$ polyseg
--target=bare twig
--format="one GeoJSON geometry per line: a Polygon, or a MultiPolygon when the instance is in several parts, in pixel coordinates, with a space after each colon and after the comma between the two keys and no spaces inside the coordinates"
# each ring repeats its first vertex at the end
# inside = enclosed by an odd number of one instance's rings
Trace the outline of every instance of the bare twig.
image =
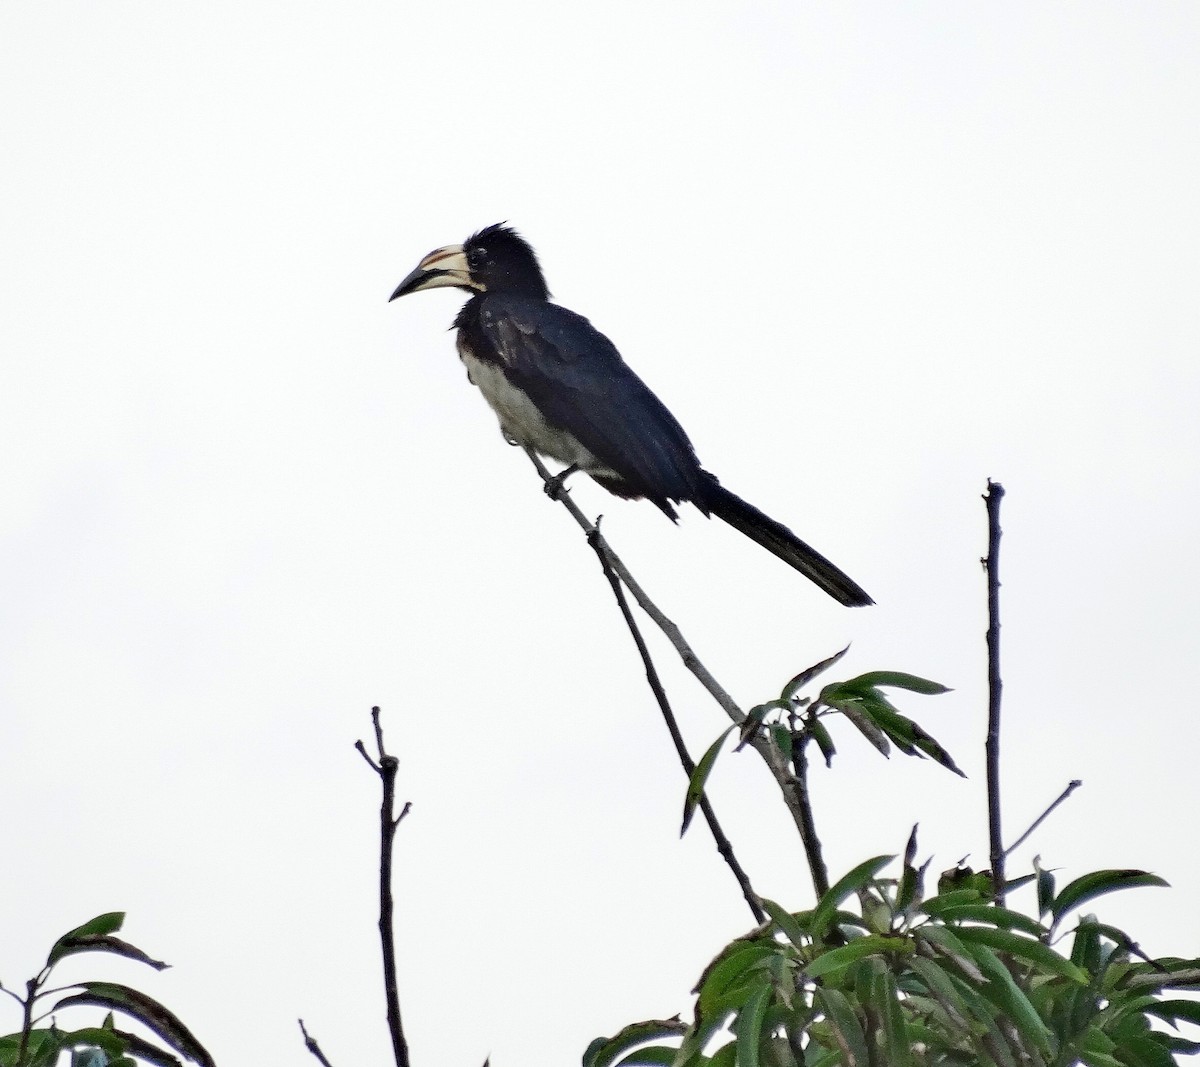
{"type": "Polygon", "coordinates": [[[381,779],[382,793],[380,816],[379,925],[383,964],[388,1026],[392,1042],[396,1067],[409,1067],[409,1053],[401,1022],[393,926],[393,902],[391,885],[394,839],[397,827],[412,807],[406,802],[399,815],[395,815],[395,784],[399,760],[385,751],[379,707],[372,707],[371,712],[378,752],[378,763],[368,755],[361,739],[354,746],[381,779]]]}
{"type": "Polygon", "coordinates": [[[1004,853],[1006,857],[1010,855],[1027,840],[1055,809],[1060,805],[1078,788],[1083,784],[1081,780],[1072,780],[1064,790],[1031,824],[1014,843],[1006,848],[1004,853]]]}
{"type": "MultiPolygon", "coordinates": [[[[648,683],[657,701],[683,769],[690,780],[696,766],[690,755],[649,651],[626,598],[620,581],[611,567],[608,556],[600,542],[598,519],[594,535],[589,535],[589,542],[595,551],[644,664],[648,683]]],[[[767,917],[752,886],[716,816],[706,792],[700,799],[699,806],[713,836],[718,851],[732,872],[757,923],[765,922],[767,917]]]]}
{"type": "Polygon", "coordinates": [[[793,733],[792,762],[795,774],[792,778],[793,790],[803,828],[801,835],[818,900],[829,890],[828,870],[824,860],[814,818],[808,786],[808,768],[807,745],[810,735],[793,733]]]}
{"type": "Polygon", "coordinates": [[[990,859],[995,896],[998,903],[1003,904],[1005,899],[1005,855],[1001,825],[1000,768],[1000,731],[1002,683],[1000,674],[999,557],[1001,530],[999,518],[1000,504],[1005,492],[1002,484],[989,480],[985,496],[988,519],[988,554],[984,562],[987,577],[988,597],[988,622],[987,639],[988,661],[988,731],[985,745],[990,859]]]}
{"type": "Polygon", "coordinates": [[[318,1061],[324,1067],[332,1067],[331,1063],[324,1054],[315,1038],[311,1037],[305,1027],[303,1019],[298,1019],[299,1026],[302,1032],[306,1048],[318,1061]]]}
{"type": "MultiPolygon", "coordinates": [[[[685,666],[698,680],[732,721],[740,725],[746,717],[732,698],[716,680],[689,645],[678,628],[647,595],[605,539],[577,506],[533,451],[526,448],[526,453],[548,487],[558,490],[552,493],[586,534],[595,549],[603,552],[610,567],[648,616],[673,645],[685,666]]],[[[767,765],[778,786],[803,842],[807,858],[820,853],[820,844],[813,831],[806,787],[789,771],[785,754],[760,734],[749,741],[767,765]]],[[[823,879],[823,865],[815,868],[809,863],[816,893],[819,898],[828,888],[827,877],[823,879]]]]}

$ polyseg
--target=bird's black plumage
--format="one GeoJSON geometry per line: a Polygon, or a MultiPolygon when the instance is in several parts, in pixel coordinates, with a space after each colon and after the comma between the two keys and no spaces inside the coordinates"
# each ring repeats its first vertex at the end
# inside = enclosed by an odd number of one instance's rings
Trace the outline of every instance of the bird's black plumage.
{"type": "Polygon", "coordinates": [[[462,244],[430,252],[394,292],[391,299],[430,287],[453,286],[473,293],[456,317],[459,353],[470,375],[496,413],[506,438],[585,471],[616,496],[648,499],[675,520],[675,503],[690,502],[704,513],[716,515],[800,571],[841,603],[854,606],[873,603],[867,594],[844,573],[783,526],[725,488],[701,466],[690,440],[675,418],[624,361],[614,345],[584,317],[552,302],[533,248],[512,229],[499,223],[475,234],[462,244]]]}

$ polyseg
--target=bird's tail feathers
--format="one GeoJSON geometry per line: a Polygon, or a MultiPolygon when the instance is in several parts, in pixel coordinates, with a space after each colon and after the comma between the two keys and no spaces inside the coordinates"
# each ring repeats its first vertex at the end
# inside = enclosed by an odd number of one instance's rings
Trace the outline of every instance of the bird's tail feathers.
{"type": "Polygon", "coordinates": [[[708,511],[762,546],[801,573],[842,604],[848,606],[866,606],[874,603],[870,596],[841,570],[784,526],[718,483],[710,474],[706,503],[708,511]]]}

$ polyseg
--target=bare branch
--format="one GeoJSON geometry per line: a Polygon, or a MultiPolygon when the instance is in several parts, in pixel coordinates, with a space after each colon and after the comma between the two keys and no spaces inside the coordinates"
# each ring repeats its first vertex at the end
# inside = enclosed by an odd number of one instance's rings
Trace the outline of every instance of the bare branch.
{"type": "MultiPolygon", "coordinates": [[[[620,581],[614,572],[600,539],[598,519],[588,539],[596,553],[645,667],[647,681],[657,701],[683,769],[690,780],[696,766],[689,753],[652,658],[626,598],[620,581]]],[[[745,871],[736,857],[731,843],[717,820],[713,807],[706,793],[700,797],[699,806],[713,836],[718,851],[732,872],[757,923],[765,922],[767,917],[745,871]]]]}
{"type": "Polygon", "coordinates": [[[398,759],[386,752],[378,707],[373,707],[371,712],[378,752],[378,764],[369,757],[361,740],[354,745],[380,777],[382,789],[380,816],[379,924],[384,976],[388,1027],[392,1042],[396,1067],[409,1067],[409,1052],[402,1026],[398,990],[393,921],[393,901],[391,884],[395,833],[400,821],[408,814],[411,805],[407,803],[398,817],[395,813],[395,783],[398,770],[398,759]]]}
{"type": "Polygon", "coordinates": [[[323,1067],[332,1067],[332,1065],[322,1051],[316,1040],[310,1036],[305,1027],[303,1019],[298,1019],[299,1026],[303,1035],[306,1048],[307,1048],[323,1067]]]}
{"type": "Polygon", "coordinates": [[[989,622],[987,633],[988,667],[988,728],[985,748],[988,807],[990,861],[997,903],[1003,904],[1005,899],[1005,856],[1001,825],[1000,768],[1000,732],[1002,683],[1000,674],[999,557],[1001,530],[999,518],[1001,501],[1005,492],[1002,485],[989,479],[985,496],[988,519],[988,554],[984,562],[987,577],[989,622]]]}
{"type": "Polygon", "coordinates": [[[1054,810],[1060,805],[1078,788],[1083,784],[1081,780],[1072,780],[1064,790],[1031,824],[1023,834],[1011,845],[1004,851],[1005,857],[1009,856],[1028,839],[1054,810]]]}
{"type": "MultiPolygon", "coordinates": [[[[605,539],[586,517],[533,451],[526,448],[527,454],[554,498],[560,502],[585,533],[596,550],[602,551],[609,566],[645,612],[673,645],[685,666],[696,678],[733,722],[741,725],[745,715],[691,648],[678,628],[647,595],[605,539]]],[[[820,856],[820,843],[812,829],[812,814],[806,789],[789,769],[786,756],[761,733],[749,742],[763,759],[779,787],[786,805],[800,834],[810,866],[816,893],[819,898],[829,888],[823,862],[815,868],[810,861],[813,856],[820,856]]]]}

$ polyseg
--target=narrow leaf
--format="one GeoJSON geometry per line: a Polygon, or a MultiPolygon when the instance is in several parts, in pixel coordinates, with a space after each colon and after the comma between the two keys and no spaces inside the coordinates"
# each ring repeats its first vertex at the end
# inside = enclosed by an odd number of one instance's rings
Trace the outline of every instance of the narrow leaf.
{"type": "Polygon", "coordinates": [[[759,1067],[759,1048],[763,1034],[763,1022],[771,990],[770,984],[763,984],[752,995],[738,1016],[736,1027],[737,1048],[736,1055],[737,1067],[759,1067]]]}
{"type": "Polygon", "coordinates": [[[956,764],[946,749],[913,720],[897,711],[884,701],[870,701],[865,705],[877,725],[908,755],[922,754],[962,777],[967,777],[956,764]]]}
{"type": "Polygon", "coordinates": [[[848,645],[840,651],[799,673],[786,684],[781,693],[781,698],[785,701],[791,701],[806,684],[837,662],[848,652],[850,646],[848,645]]]}
{"type": "Polygon", "coordinates": [[[617,1067],[669,1067],[673,1062],[678,1050],[674,1047],[664,1046],[646,1046],[631,1053],[618,1063],[617,1067]]]}
{"type": "Polygon", "coordinates": [[[144,963],[160,971],[168,968],[169,964],[153,958],[135,946],[119,938],[109,935],[85,935],[74,937],[69,935],[62,938],[54,945],[48,958],[48,965],[53,965],[65,957],[89,951],[101,951],[120,956],[144,963]]]}
{"type": "Polygon", "coordinates": [[[783,935],[797,948],[802,948],[811,941],[795,916],[770,899],[760,897],[759,902],[763,909],[783,935]]]}
{"type": "Polygon", "coordinates": [[[680,837],[685,834],[703,796],[707,780],[712,771],[722,746],[729,735],[736,727],[732,725],[723,731],[716,741],[711,745],[693,771],[690,777],[686,795],[680,837]]]}
{"type": "Polygon", "coordinates": [[[69,954],[67,946],[82,939],[100,937],[113,934],[122,927],[125,917],[125,912],[110,912],[99,915],[61,936],[53,945],[47,959],[47,967],[52,966],[60,959],[69,954]]]}
{"type": "Polygon", "coordinates": [[[812,914],[810,926],[814,938],[822,938],[838,906],[843,900],[871,881],[880,870],[896,857],[889,855],[885,855],[872,858],[858,865],[844,876],[827,891],[812,914]]]}
{"type": "Polygon", "coordinates": [[[815,998],[819,1003],[827,1019],[836,1032],[846,1067],[865,1067],[868,1063],[866,1043],[861,1025],[847,997],[839,991],[831,988],[818,988],[815,992],[815,998]]]}
{"type": "Polygon", "coordinates": [[[609,1067],[617,1058],[635,1046],[666,1038],[677,1037],[686,1032],[687,1027],[680,1019],[668,1020],[648,1020],[628,1025],[611,1037],[600,1037],[591,1042],[583,1057],[583,1067],[609,1067]]]}
{"type": "Polygon", "coordinates": [[[865,712],[857,701],[848,701],[838,704],[830,704],[854,725],[865,738],[885,757],[890,757],[890,745],[886,735],[865,712]]]}
{"type": "Polygon", "coordinates": [[[907,1067],[911,1062],[912,1046],[904,1014],[899,1001],[899,995],[894,976],[888,968],[882,968],[874,989],[876,1010],[882,1024],[882,1033],[885,1039],[883,1061],[890,1067],[907,1067]]]}
{"type": "Polygon", "coordinates": [[[988,980],[981,993],[1004,1012],[1016,1025],[1022,1036],[1034,1042],[1039,1050],[1048,1057],[1051,1053],[1052,1038],[1049,1030],[1022,990],[1017,985],[1010,972],[988,947],[982,944],[970,944],[969,948],[979,967],[988,980]]]}
{"type": "Polygon", "coordinates": [[[1052,873],[1042,868],[1040,862],[1040,856],[1036,856],[1033,861],[1037,883],[1037,896],[1039,915],[1044,916],[1049,913],[1053,905],[1055,886],[1055,880],[1052,873]]]}
{"type": "Polygon", "coordinates": [[[205,1067],[216,1067],[212,1057],[182,1022],[166,1008],[145,994],[121,984],[102,982],[77,983],[83,992],[66,997],[57,1003],[55,1011],[73,1005],[92,1005],[120,1012],[131,1017],[158,1035],[171,1049],[205,1067]]]}
{"type": "Polygon", "coordinates": [[[1016,929],[1035,937],[1047,935],[1046,927],[1021,913],[997,906],[978,903],[969,903],[955,906],[944,907],[937,912],[938,917],[945,922],[955,924],[970,922],[986,924],[997,928],[1016,929]]]}
{"type": "Polygon", "coordinates": [[[936,682],[903,672],[891,671],[876,671],[865,673],[843,684],[860,690],[882,686],[899,688],[926,695],[938,695],[952,691],[947,687],[936,682]]]}
{"type": "Polygon", "coordinates": [[[992,949],[1008,953],[1036,964],[1044,972],[1055,974],[1086,985],[1088,978],[1087,972],[1039,941],[1010,931],[980,926],[960,926],[955,928],[955,935],[966,944],[985,945],[992,949]]]}
{"type": "Polygon", "coordinates": [[[1145,1009],[1145,1014],[1154,1016],[1173,1024],[1180,1019],[1200,1026],[1200,1002],[1189,1000],[1168,1000],[1157,1002],[1145,1009]]]}
{"type": "Polygon", "coordinates": [[[851,941],[850,944],[831,949],[821,953],[804,967],[804,973],[811,978],[816,978],[845,967],[852,963],[870,956],[878,956],[888,953],[912,954],[912,944],[905,938],[869,935],[851,941]]]}
{"type": "Polygon", "coordinates": [[[936,953],[944,956],[956,964],[969,980],[976,983],[983,983],[984,977],[967,948],[948,927],[932,924],[922,925],[913,936],[929,945],[936,953]]]}
{"type": "Polygon", "coordinates": [[[1114,869],[1094,872],[1076,879],[1063,888],[1053,902],[1051,912],[1056,922],[1068,911],[1099,896],[1124,889],[1145,886],[1167,887],[1169,883],[1160,877],[1141,870],[1125,869],[1114,869]]]}
{"type": "Polygon", "coordinates": [[[818,719],[814,719],[808,726],[809,731],[816,742],[827,767],[831,767],[833,758],[837,751],[831,736],[822,722],[818,719]]]}
{"type": "Polygon", "coordinates": [[[710,968],[701,985],[699,992],[699,1003],[702,1011],[709,1012],[716,1000],[749,970],[775,953],[777,947],[773,941],[745,942],[710,968]]]}

